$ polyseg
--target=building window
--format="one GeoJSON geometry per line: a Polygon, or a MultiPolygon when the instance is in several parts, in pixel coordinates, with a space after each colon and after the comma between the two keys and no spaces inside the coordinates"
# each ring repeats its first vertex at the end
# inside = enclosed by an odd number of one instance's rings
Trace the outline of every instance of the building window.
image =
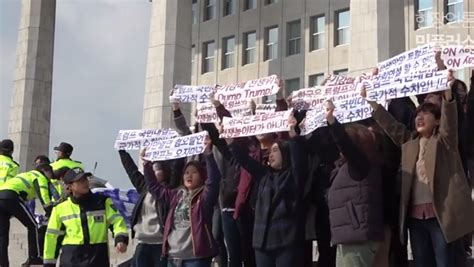
{"type": "Polygon", "coordinates": [[[323,48],[324,47],[325,37],[325,16],[318,16],[316,17],[312,17],[311,20],[310,31],[311,29],[310,50],[311,51],[318,50],[323,48]]]}
{"type": "Polygon", "coordinates": [[[256,1],[258,0],[245,0],[244,7],[244,11],[246,10],[255,9],[257,5],[256,1]]]}
{"type": "Polygon", "coordinates": [[[341,11],[337,11],[336,14],[336,24],[337,22],[336,29],[336,46],[341,45],[348,44],[350,39],[349,32],[350,28],[350,15],[349,10],[345,10],[341,11]]]}
{"type": "Polygon", "coordinates": [[[271,4],[278,3],[279,0],[265,0],[265,5],[270,5],[271,4]]]}
{"type": "Polygon", "coordinates": [[[224,0],[224,9],[223,16],[226,16],[234,14],[235,5],[235,1],[233,0],[224,0]]]}
{"type": "Polygon", "coordinates": [[[285,81],[285,83],[286,93],[289,94],[292,92],[300,89],[300,79],[298,78],[292,78],[294,79],[289,79],[285,81]]]}
{"type": "Polygon", "coordinates": [[[204,21],[206,21],[211,20],[215,18],[215,1],[217,0],[205,0],[205,8],[204,21]]]}
{"type": "Polygon", "coordinates": [[[191,75],[195,75],[196,73],[196,63],[195,59],[196,55],[195,45],[192,45],[191,50],[191,75]]]}
{"type": "Polygon", "coordinates": [[[333,74],[336,75],[343,76],[347,76],[348,72],[348,69],[342,69],[338,70],[334,70],[333,74]]]}
{"type": "Polygon", "coordinates": [[[192,0],[192,22],[193,24],[197,24],[198,22],[198,7],[197,0],[192,0]]]}
{"type": "Polygon", "coordinates": [[[309,77],[308,86],[310,87],[321,86],[321,82],[325,79],[324,74],[325,73],[321,73],[317,74],[311,75],[309,77]]]}
{"type": "Polygon", "coordinates": [[[296,21],[295,21],[288,23],[287,28],[288,47],[287,52],[287,56],[295,55],[300,53],[301,39],[301,24],[300,20],[296,21]]]}
{"type": "Polygon", "coordinates": [[[462,0],[447,0],[446,3],[445,23],[448,23],[459,22],[463,20],[464,1],[462,0]]]}
{"type": "Polygon", "coordinates": [[[203,67],[202,73],[205,73],[214,71],[214,67],[215,49],[215,43],[214,41],[210,41],[203,44],[203,64],[202,69],[203,67]]]}
{"type": "Polygon", "coordinates": [[[415,21],[415,25],[416,29],[418,29],[433,26],[433,0],[417,0],[416,3],[415,21]]]}
{"type": "Polygon", "coordinates": [[[244,34],[244,49],[243,54],[244,56],[243,61],[243,65],[254,63],[255,63],[256,45],[256,32],[250,32],[244,34]]]}
{"type": "Polygon", "coordinates": [[[270,60],[278,58],[278,27],[270,27],[272,28],[267,28],[265,31],[265,44],[266,42],[265,51],[265,60],[270,60]]]}
{"type": "Polygon", "coordinates": [[[228,37],[223,39],[223,53],[222,57],[223,59],[222,65],[222,69],[225,69],[229,68],[234,67],[235,49],[235,39],[233,35],[232,37],[228,37]]]}

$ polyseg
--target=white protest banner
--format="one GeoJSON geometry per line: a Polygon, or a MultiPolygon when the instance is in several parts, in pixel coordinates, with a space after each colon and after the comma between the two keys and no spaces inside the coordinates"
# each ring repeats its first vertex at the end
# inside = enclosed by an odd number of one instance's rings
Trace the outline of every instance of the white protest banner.
{"type": "Polygon", "coordinates": [[[196,109],[197,107],[197,114],[196,121],[199,123],[214,123],[219,121],[219,118],[215,107],[212,103],[208,102],[209,103],[198,103],[196,109]]]}
{"type": "Polygon", "coordinates": [[[356,78],[347,76],[335,75],[330,75],[326,81],[327,82],[323,85],[326,86],[344,85],[349,84],[354,84],[356,78]]]}
{"type": "MultiPolygon", "coordinates": [[[[338,101],[334,102],[335,107],[334,114],[339,123],[347,123],[354,122],[366,119],[371,117],[372,109],[365,99],[364,100],[361,96],[352,98],[338,101]]],[[[306,113],[306,117],[304,123],[300,125],[301,132],[300,135],[306,135],[321,127],[327,126],[325,109],[324,104],[318,109],[310,110],[306,113]]],[[[382,104],[385,105],[385,102],[382,104]]]]}
{"type": "Polygon", "coordinates": [[[367,91],[367,99],[379,102],[385,100],[400,98],[433,92],[443,91],[449,88],[447,77],[448,72],[444,70],[442,71],[423,73],[401,77],[393,79],[382,79],[378,76],[371,80],[365,81],[364,84],[367,91]]]}
{"type": "Polygon", "coordinates": [[[157,146],[146,150],[144,159],[151,161],[160,161],[172,159],[176,159],[200,154],[204,152],[205,148],[205,139],[208,134],[206,130],[198,133],[190,135],[164,140],[159,141],[157,146]]]}
{"type": "Polygon", "coordinates": [[[170,97],[170,103],[187,103],[200,102],[198,103],[208,102],[212,93],[216,91],[216,85],[191,86],[193,85],[175,85],[173,93],[170,97]]]}
{"type": "Polygon", "coordinates": [[[431,43],[410,50],[393,57],[378,64],[379,73],[378,76],[383,79],[391,79],[412,74],[419,72],[427,72],[435,70],[437,67],[435,57],[435,53],[436,45],[431,43]]]}
{"type": "Polygon", "coordinates": [[[176,137],[178,134],[175,130],[171,129],[142,129],[140,130],[120,130],[116,139],[114,147],[118,150],[138,150],[144,147],[150,146],[152,142],[160,140],[164,140],[176,137]]]}
{"type": "Polygon", "coordinates": [[[275,104],[257,104],[256,106],[255,113],[256,115],[265,114],[274,113],[276,109],[277,105],[275,104]]]}
{"type": "Polygon", "coordinates": [[[442,48],[441,57],[447,69],[459,70],[458,69],[474,67],[474,46],[465,46],[467,47],[459,46],[448,46],[442,48]]]}
{"type": "Polygon", "coordinates": [[[248,116],[237,118],[224,117],[223,122],[224,132],[220,134],[220,138],[234,138],[239,137],[252,136],[262,134],[280,132],[289,130],[288,119],[293,109],[290,110],[277,112],[270,114],[264,114],[258,115],[248,116]]]}
{"type": "Polygon", "coordinates": [[[324,86],[320,86],[309,88],[301,89],[293,92],[292,95],[291,106],[298,110],[310,110],[318,108],[322,104],[327,100],[338,101],[355,97],[356,97],[360,94],[357,91],[355,86],[344,84],[346,85],[324,86]]]}
{"type": "Polygon", "coordinates": [[[279,82],[280,82],[279,78],[275,74],[270,76],[261,78],[235,84],[230,84],[226,85],[218,86],[215,96],[216,99],[222,103],[227,102],[232,102],[238,100],[243,100],[257,98],[274,95],[280,90],[279,82]]]}

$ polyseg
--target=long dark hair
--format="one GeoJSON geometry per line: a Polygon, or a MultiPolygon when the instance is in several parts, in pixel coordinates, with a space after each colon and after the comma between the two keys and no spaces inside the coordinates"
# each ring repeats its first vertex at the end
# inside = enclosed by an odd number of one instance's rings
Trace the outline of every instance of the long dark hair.
{"type": "Polygon", "coordinates": [[[352,123],[345,126],[345,131],[351,140],[353,144],[357,146],[358,149],[364,153],[371,164],[381,164],[382,160],[380,148],[379,143],[376,138],[377,138],[376,134],[372,133],[368,128],[360,124],[356,123],[352,123]]]}

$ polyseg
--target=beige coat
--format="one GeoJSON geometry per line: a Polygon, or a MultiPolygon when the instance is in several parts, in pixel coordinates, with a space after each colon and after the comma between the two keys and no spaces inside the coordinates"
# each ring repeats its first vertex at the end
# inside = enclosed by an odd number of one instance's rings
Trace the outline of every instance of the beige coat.
{"type": "MultiPolygon", "coordinates": [[[[439,131],[428,140],[425,157],[425,165],[433,200],[433,205],[446,241],[449,243],[456,240],[464,235],[474,231],[474,207],[471,197],[471,191],[464,173],[458,149],[458,134],[456,102],[443,100],[439,131]]],[[[397,145],[402,148],[401,173],[400,223],[400,238],[404,243],[405,224],[411,201],[411,193],[413,181],[416,177],[416,164],[419,153],[419,136],[408,131],[404,125],[396,121],[381,105],[378,110],[373,113],[373,117],[397,145]]]]}

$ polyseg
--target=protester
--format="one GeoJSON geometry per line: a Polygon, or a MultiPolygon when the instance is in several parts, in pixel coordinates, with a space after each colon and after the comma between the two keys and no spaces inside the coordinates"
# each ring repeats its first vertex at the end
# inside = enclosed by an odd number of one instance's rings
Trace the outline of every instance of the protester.
{"type": "Polygon", "coordinates": [[[262,267],[297,265],[301,259],[300,254],[301,249],[299,245],[303,240],[304,231],[302,219],[301,200],[305,175],[305,158],[302,148],[302,139],[295,133],[296,119],[292,117],[289,121],[291,128],[290,134],[293,138],[287,142],[276,142],[272,144],[269,156],[269,165],[264,165],[251,157],[241,149],[237,141],[226,139],[230,147],[231,152],[236,160],[252,175],[252,179],[260,180],[258,188],[255,212],[255,220],[253,232],[253,247],[255,251],[257,266],[262,267]]]}
{"type": "Polygon", "coordinates": [[[28,230],[28,258],[23,265],[26,266],[43,263],[40,257],[40,245],[38,241],[38,226],[33,214],[28,210],[25,202],[39,197],[39,199],[48,216],[51,211],[52,205],[48,189],[48,179],[53,175],[51,167],[46,164],[42,164],[32,171],[20,174],[8,180],[0,186],[0,266],[9,266],[8,248],[9,242],[10,218],[12,216],[18,219],[28,230]]]}
{"type": "Polygon", "coordinates": [[[210,231],[212,224],[212,217],[218,196],[220,175],[210,147],[210,142],[206,147],[206,151],[204,155],[207,167],[203,168],[199,162],[195,161],[191,161],[186,164],[183,174],[183,186],[176,189],[170,189],[161,184],[155,179],[152,167],[152,163],[144,160],[144,175],[149,185],[149,190],[157,201],[170,205],[170,209],[165,224],[163,243],[163,255],[168,257],[168,267],[184,266],[210,267],[212,258],[217,255],[216,242],[213,238],[210,231]]]}
{"type": "Polygon", "coordinates": [[[13,141],[9,139],[5,139],[0,142],[0,185],[4,183],[9,179],[12,178],[17,175],[19,167],[18,163],[14,161],[12,156],[14,149],[14,145],[13,141]]]}
{"type": "MultiPolygon", "coordinates": [[[[161,256],[164,227],[169,208],[168,204],[157,201],[149,191],[146,183],[143,174],[139,172],[138,168],[129,153],[124,150],[118,150],[122,164],[132,184],[140,195],[139,199],[134,208],[132,214],[131,226],[132,232],[132,239],[136,237],[138,243],[133,257],[132,264],[135,267],[145,267],[149,266],[162,267],[166,267],[168,262],[161,256]]],[[[165,184],[165,186],[169,186],[170,180],[173,180],[171,168],[183,168],[167,165],[171,162],[153,162],[152,166],[157,182],[165,184]]],[[[184,160],[177,160],[177,165],[184,160]]]]}
{"type": "Polygon", "coordinates": [[[117,252],[122,253],[126,252],[128,241],[128,231],[124,219],[117,211],[110,198],[98,194],[94,194],[90,191],[88,177],[92,173],[85,173],[81,168],[73,168],[66,173],[64,177],[64,181],[70,188],[72,195],[65,201],[53,208],[49,221],[45,239],[44,257],[44,262],[45,266],[56,266],[56,262],[60,252],[59,266],[110,266],[108,240],[108,231],[109,227],[113,233],[117,252]]]}
{"type": "Polygon", "coordinates": [[[53,171],[55,171],[61,168],[66,167],[70,169],[76,168],[80,168],[84,171],[84,167],[81,162],[73,160],[70,158],[72,154],[73,150],[73,146],[70,144],[65,142],[61,142],[58,147],[53,147],[57,154],[57,160],[51,164],[53,171]]]}
{"type": "MultiPolygon", "coordinates": [[[[221,213],[221,208],[217,202],[215,208],[214,206],[212,229],[212,234],[217,244],[219,254],[216,258],[216,263],[217,261],[219,267],[227,267],[229,258],[227,253],[233,253],[233,261],[238,260],[235,251],[228,252],[226,244],[224,240],[225,238],[221,213]]],[[[173,103],[172,106],[174,117],[174,122],[177,132],[181,135],[187,135],[192,134],[189,126],[188,126],[185,118],[181,111],[180,107],[178,103],[173,103]]],[[[204,124],[200,123],[194,123],[194,133],[195,133],[201,130],[210,130],[216,132],[218,131],[213,124],[206,124],[203,129],[204,124]]],[[[217,162],[219,163],[220,156],[218,150],[214,149],[213,139],[211,142],[213,149],[212,149],[217,162]]],[[[206,164],[201,155],[198,155],[189,159],[190,160],[196,160],[200,162],[200,164],[204,165],[206,164]]],[[[221,174],[222,172],[220,168],[221,174]]]]}
{"type": "MultiPolygon", "coordinates": [[[[444,91],[441,112],[435,104],[425,103],[418,107],[415,120],[417,133],[413,134],[406,130],[404,126],[396,121],[382,106],[374,102],[368,101],[374,110],[373,117],[398,146],[402,146],[401,176],[400,225],[401,240],[403,243],[406,224],[410,232],[410,238],[413,255],[416,266],[464,266],[466,259],[462,245],[462,236],[474,230],[474,208],[472,204],[470,190],[463,169],[458,149],[458,132],[456,102],[451,89],[444,91]]],[[[366,97],[365,88],[360,95],[366,97]]]]}
{"type": "Polygon", "coordinates": [[[328,194],[328,202],[330,213],[331,237],[331,243],[337,245],[336,267],[372,266],[379,243],[384,240],[382,193],[382,184],[380,154],[374,135],[364,126],[357,124],[353,124],[343,127],[336,119],[333,114],[335,107],[329,100],[326,116],[330,131],[339,149],[341,157],[336,163],[336,169],[332,172],[331,183],[328,194]]]}

